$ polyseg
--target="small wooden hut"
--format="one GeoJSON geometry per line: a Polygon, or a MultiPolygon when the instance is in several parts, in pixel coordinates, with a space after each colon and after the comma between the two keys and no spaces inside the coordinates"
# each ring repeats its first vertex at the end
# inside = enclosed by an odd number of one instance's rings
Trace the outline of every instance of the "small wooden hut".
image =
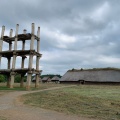
{"type": "Polygon", "coordinates": [[[58,76],[54,76],[51,80],[52,82],[59,83],[60,78],[58,76]]]}
{"type": "Polygon", "coordinates": [[[42,83],[51,82],[51,80],[49,76],[46,76],[42,78],[42,83]]]}
{"type": "MultiPolygon", "coordinates": [[[[36,76],[34,76],[32,80],[32,82],[36,82],[36,76]]],[[[39,82],[41,82],[41,78],[39,76],[39,82]]]]}

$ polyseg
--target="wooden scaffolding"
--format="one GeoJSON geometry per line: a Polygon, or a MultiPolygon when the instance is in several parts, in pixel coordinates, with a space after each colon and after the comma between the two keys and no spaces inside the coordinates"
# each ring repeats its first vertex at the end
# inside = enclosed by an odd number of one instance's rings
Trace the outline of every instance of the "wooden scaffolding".
{"type": "Polygon", "coordinates": [[[27,72],[27,76],[26,89],[29,90],[31,85],[31,80],[32,74],[35,74],[36,76],[35,88],[39,86],[39,77],[42,71],[39,68],[39,61],[42,55],[39,51],[40,51],[40,27],[38,27],[37,34],[36,36],[35,33],[35,25],[36,24],[32,23],[31,28],[31,33],[26,33],[26,31],[24,28],[23,33],[24,34],[18,34],[19,24],[16,25],[16,29],[14,38],[13,35],[12,37],[13,31],[11,28],[9,36],[4,36],[5,30],[5,26],[2,26],[1,36],[0,41],[0,66],[1,64],[1,58],[3,57],[7,58],[8,62],[6,63],[7,65],[7,69],[1,69],[1,66],[0,69],[0,74],[3,74],[7,76],[7,85],[9,88],[13,88],[14,84],[15,75],[17,74],[17,73],[21,75],[21,80],[20,87],[23,87],[24,85],[24,81],[23,79],[27,72]],[[18,56],[22,57],[21,62],[21,67],[20,69],[16,69],[16,59],[18,56]],[[3,51],[3,41],[9,44],[9,47],[7,51],[3,51]],[[25,50],[25,44],[26,40],[29,40],[30,42],[30,48],[29,50],[25,50]],[[24,67],[25,59],[25,58],[29,57],[28,67],[26,68],[24,67]],[[22,48],[21,50],[17,50],[18,45],[18,41],[22,41],[22,48]],[[33,68],[33,57],[36,56],[36,68],[33,68]],[[37,46],[36,44],[37,50],[34,49],[34,41],[37,40],[37,46]],[[12,50],[12,44],[14,45],[12,50]]]}

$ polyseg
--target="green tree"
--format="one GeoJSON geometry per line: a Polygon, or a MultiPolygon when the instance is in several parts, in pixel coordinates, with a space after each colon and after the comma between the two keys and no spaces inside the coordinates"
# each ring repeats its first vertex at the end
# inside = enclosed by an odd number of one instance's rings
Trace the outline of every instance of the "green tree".
{"type": "MultiPolygon", "coordinates": [[[[20,83],[21,79],[21,75],[19,74],[18,73],[15,77],[15,81],[16,83],[20,83]]],[[[26,82],[26,77],[24,75],[24,82],[26,82]]]]}
{"type": "Polygon", "coordinates": [[[5,78],[4,75],[0,75],[0,82],[5,82],[5,78]]]}
{"type": "Polygon", "coordinates": [[[19,74],[15,76],[15,81],[16,83],[20,83],[21,77],[19,74]]]}

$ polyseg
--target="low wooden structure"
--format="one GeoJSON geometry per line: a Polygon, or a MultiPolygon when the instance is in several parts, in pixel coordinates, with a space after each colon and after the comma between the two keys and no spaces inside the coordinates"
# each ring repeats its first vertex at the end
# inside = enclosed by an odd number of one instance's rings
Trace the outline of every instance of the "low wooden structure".
{"type": "Polygon", "coordinates": [[[21,76],[21,81],[20,85],[21,87],[25,86],[22,84],[24,83],[23,80],[24,75],[27,73],[27,78],[26,89],[30,89],[32,73],[36,75],[36,80],[35,87],[38,87],[39,85],[39,77],[42,71],[39,68],[39,61],[42,55],[41,53],[40,55],[40,27],[38,27],[37,34],[36,36],[35,33],[35,25],[36,24],[32,23],[31,28],[31,33],[26,33],[26,31],[24,28],[23,33],[24,34],[18,34],[19,24],[16,25],[16,29],[15,36],[12,36],[13,32],[13,31],[11,28],[9,36],[4,36],[5,30],[5,26],[2,26],[2,29],[0,41],[0,65],[1,63],[1,59],[2,57],[7,58],[8,62],[6,63],[7,65],[7,69],[1,69],[0,67],[0,74],[2,74],[6,75],[8,80],[7,81],[7,86],[11,88],[13,88],[14,84],[14,79],[16,74],[20,74],[21,76]],[[21,68],[16,69],[16,59],[19,55],[22,59],[21,64],[21,68]],[[7,51],[3,51],[3,42],[5,42],[9,44],[9,47],[7,51]],[[28,39],[30,42],[30,48],[29,50],[25,50],[25,43],[28,39]],[[28,55],[29,59],[28,67],[26,69],[24,66],[25,59],[26,59],[28,55]],[[33,68],[33,56],[36,56],[36,68],[33,68]],[[20,41],[22,42],[22,46],[21,50],[18,50],[18,41],[20,41]],[[37,42],[37,50],[34,49],[34,43],[35,39],[37,42]],[[14,43],[14,47],[12,50],[12,45],[14,43]],[[11,59],[12,58],[14,59],[11,59]]]}
{"type": "Polygon", "coordinates": [[[60,79],[58,76],[54,76],[51,80],[53,82],[58,83],[60,79]]]}
{"type": "Polygon", "coordinates": [[[51,80],[49,76],[46,76],[41,79],[42,83],[52,82],[51,81],[51,80]]]}
{"type": "MultiPolygon", "coordinates": [[[[36,77],[37,76],[33,77],[32,82],[36,82],[36,77]]],[[[41,82],[41,77],[39,75],[39,82],[41,82]]]]}
{"type": "Polygon", "coordinates": [[[79,84],[89,84],[87,83],[92,84],[120,84],[120,69],[114,68],[100,68],[95,69],[86,69],[76,70],[78,69],[69,70],[64,74],[60,80],[60,83],[64,83],[79,84]]]}

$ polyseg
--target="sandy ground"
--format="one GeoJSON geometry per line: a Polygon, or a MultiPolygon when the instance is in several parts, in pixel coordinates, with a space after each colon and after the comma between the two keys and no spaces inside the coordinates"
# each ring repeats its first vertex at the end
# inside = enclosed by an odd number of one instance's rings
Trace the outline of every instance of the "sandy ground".
{"type": "MultiPolygon", "coordinates": [[[[60,113],[55,111],[43,109],[30,106],[24,105],[21,101],[20,103],[19,96],[30,93],[39,92],[44,90],[40,90],[38,91],[21,91],[9,92],[5,94],[0,96],[0,116],[4,117],[8,120],[92,120],[94,119],[85,118],[71,115],[63,114],[65,113],[60,113]]],[[[46,90],[50,90],[59,89],[63,87],[54,87],[56,88],[44,89],[46,90]]]]}

